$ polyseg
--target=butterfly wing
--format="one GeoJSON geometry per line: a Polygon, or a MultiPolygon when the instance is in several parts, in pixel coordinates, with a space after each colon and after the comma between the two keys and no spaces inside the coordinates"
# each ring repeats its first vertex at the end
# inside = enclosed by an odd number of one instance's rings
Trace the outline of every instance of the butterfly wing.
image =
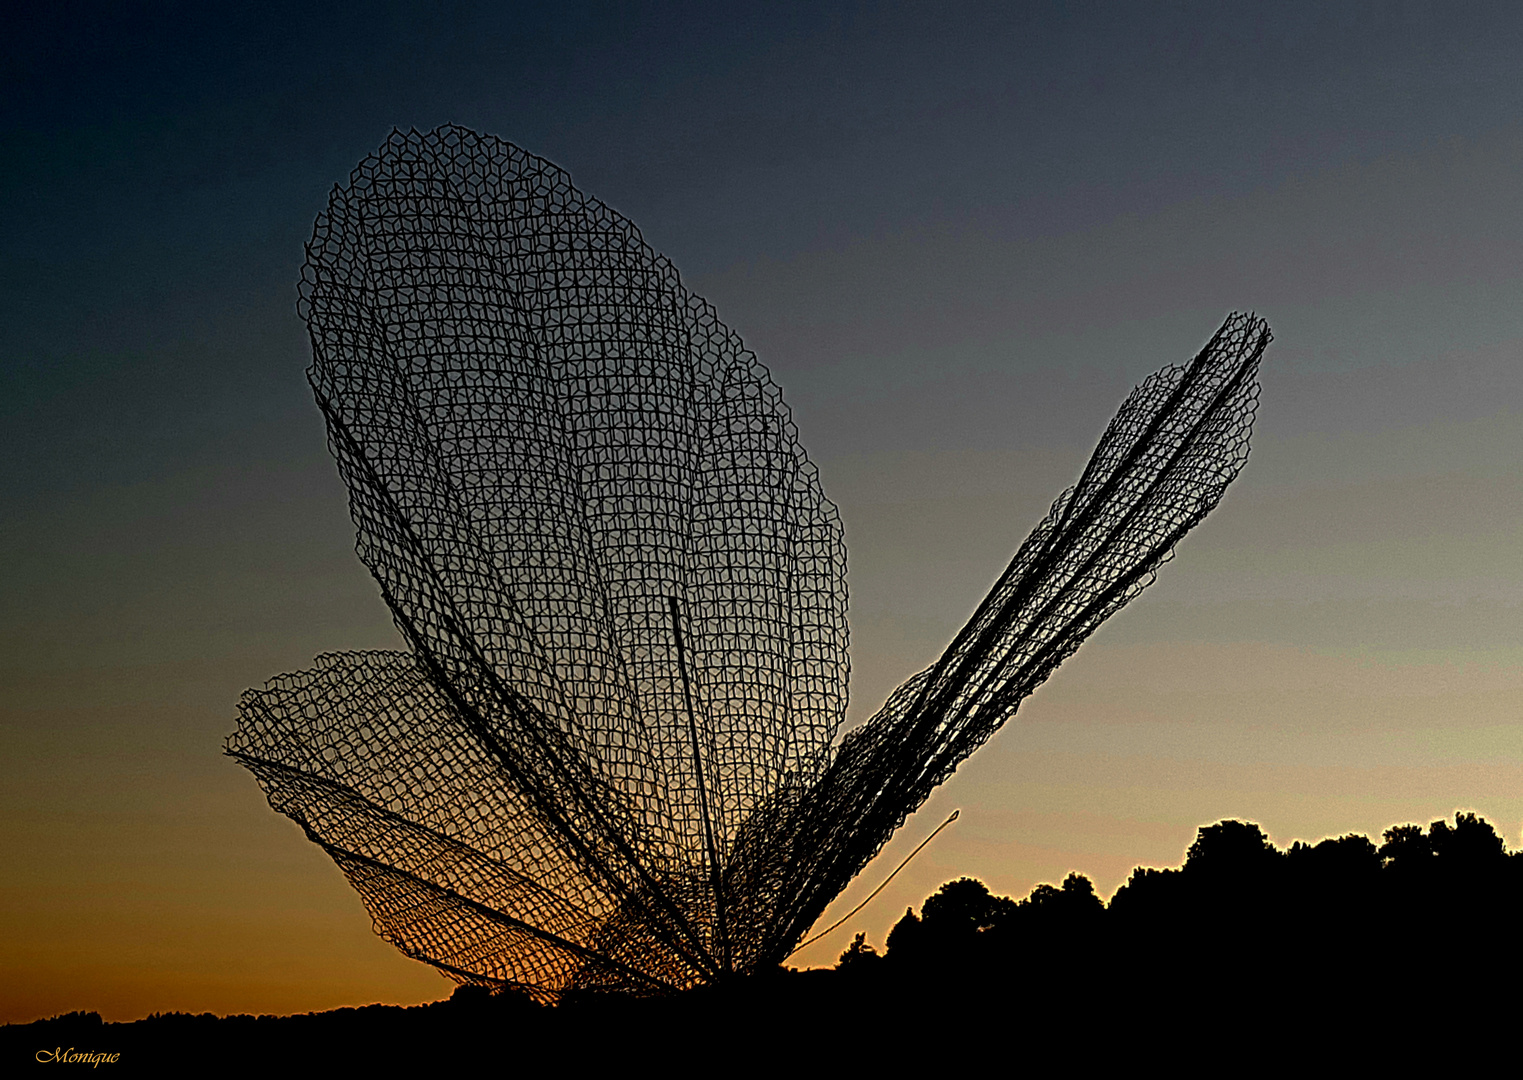
{"type": "Polygon", "coordinates": [[[1191,363],[1158,371],[1135,389],[1111,421],[1077,485],[1060,496],[938,662],[903,685],[870,722],[848,735],[830,770],[770,842],[779,848],[767,861],[791,867],[765,954],[782,959],[824,909],[915,809],[1105,620],[1142,591],[1185,534],[1215,507],[1245,462],[1258,392],[1257,369],[1271,338],[1266,322],[1251,315],[1232,315],[1191,363]]]}
{"type": "Polygon", "coordinates": [[[412,717],[412,735],[384,741],[356,726],[374,709],[362,665],[331,663],[246,701],[243,728],[263,714],[289,747],[321,737],[393,781],[388,800],[320,772],[303,788],[292,775],[314,767],[310,752],[259,750],[266,790],[341,862],[377,917],[406,952],[474,978],[513,962],[490,956],[548,950],[579,961],[523,960],[510,980],[559,990],[575,977],[602,985],[689,984],[731,964],[724,880],[738,837],[755,808],[822,775],[847,694],[844,552],[839,521],[801,447],[777,388],[760,364],[623,217],[577,191],[562,170],[509,144],[453,127],[395,135],[334,193],[309,245],[300,304],[312,337],[311,382],[348,490],[360,551],[413,652],[386,714],[412,717]],[[396,863],[378,840],[356,851],[346,839],[373,807],[423,828],[435,791],[448,789],[454,818],[426,826],[464,847],[424,859],[428,867],[465,866],[489,891],[396,863]],[[433,775],[469,759],[469,780],[433,775]],[[435,913],[398,923],[400,910],[435,913]],[[462,948],[489,959],[464,963],[462,948]]]}

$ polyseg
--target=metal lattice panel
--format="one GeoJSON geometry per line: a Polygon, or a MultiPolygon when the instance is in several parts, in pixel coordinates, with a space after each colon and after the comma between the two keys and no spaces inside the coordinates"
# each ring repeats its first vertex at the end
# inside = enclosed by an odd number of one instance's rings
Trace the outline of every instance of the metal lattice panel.
{"type": "Polygon", "coordinates": [[[300,296],[314,351],[310,377],[358,526],[359,548],[412,652],[332,655],[246,695],[228,749],[346,873],[389,942],[460,980],[517,986],[548,1000],[572,986],[656,993],[780,963],[827,905],[923,801],[1099,623],[1142,589],[1179,539],[1214,506],[1245,460],[1267,327],[1253,316],[1233,316],[1192,363],[1154,374],[1121,407],[1078,485],[1060,498],[940,661],[896,692],[877,717],[835,745],[848,693],[845,558],[840,526],[769,373],[623,217],[576,190],[560,168],[496,139],[451,127],[394,135],[334,193],[309,245],[300,296]]]}

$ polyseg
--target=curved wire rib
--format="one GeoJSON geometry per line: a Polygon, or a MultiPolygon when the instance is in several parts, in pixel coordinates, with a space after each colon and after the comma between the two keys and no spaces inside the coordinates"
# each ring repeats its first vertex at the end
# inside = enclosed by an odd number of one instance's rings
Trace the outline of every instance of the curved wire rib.
{"type": "Polygon", "coordinates": [[[359,550],[412,651],[334,655],[245,696],[228,750],[349,876],[387,941],[459,980],[520,987],[548,1001],[571,987],[655,994],[776,964],[908,816],[1096,626],[1144,587],[1175,544],[1216,502],[1244,462],[1267,326],[1252,316],[1232,316],[1192,364],[1153,375],[1125,402],[1077,486],[1061,497],[939,662],[901,687],[873,720],[835,746],[848,688],[845,557],[840,524],[768,372],[622,216],[575,190],[564,171],[505,142],[447,126],[426,134],[397,132],[332,195],[309,244],[299,303],[312,339],[311,381],[350,500],[359,550]]]}

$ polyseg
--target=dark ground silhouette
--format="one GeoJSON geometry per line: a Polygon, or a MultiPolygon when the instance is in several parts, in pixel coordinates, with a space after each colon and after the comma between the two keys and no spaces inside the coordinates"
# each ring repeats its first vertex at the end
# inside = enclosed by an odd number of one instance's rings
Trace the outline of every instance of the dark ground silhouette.
{"type": "Polygon", "coordinates": [[[520,995],[462,986],[447,1000],[417,1007],[376,1006],[286,1017],[158,1014],[129,1024],[104,1024],[96,1013],[77,1013],[0,1029],[0,1060],[6,1067],[57,1052],[118,1052],[119,1059],[92,1067],[159,1075],[236,1073],[239,1065],[287,1063],[302,1073],[315,1066],[409,1064],[517,1071],[566,1061],[619,1062],[683,1050],[733,1059],[744,1046],[766,1047],[765,1056],[823,1054],[834,1060],[899,1053],[928,1061],[958,1045],[959,1034],[1073,1048],[1083,1057],[1125,1056],[1129,1046],[1181,1039],[1198,1050],[1241,1055],[1288,1023],[1354,1059],[1362,1053],[1387,1060],[1452,1037],[1457,1057],[1484,1044],[1507,1045],[1518,1004],[1516,914],[1523,896],[1523,853],[1510,853],[1490,823],[1462,812],[1453,820],[1388,828],[1379,844],[1358,834],[1277,850],[1255,824],[1229,820],[1201,828],[1180,869],[1137,869],[1106,905],[1086,877],[1073,872],[1059,885],[1039,885],[1023,900],[994,896],[974,878],[950,881],[892,928],[881,954],[859,933],[833,969],[785,970],[658,1000],[583,994],[548,1009],[520,995]]]}
{"type": "Polygon", "coordinates": [[[1007,972],[1043,970],[1054,987],[1106,983],[1113,990],[1140,983],[1167,1002],[1208,1009],[1227,999],[1269,1005],[1290,1000],[1364,1014],[1390,1008],[1395,993],[1422,995],[1444,988],[1475,994],[1516,970],[1519,948],[1513,922],[1523,896],[1523,854],[1509,854],[1495,828],[1475,814],[1459,813],[1454,821],[1392,827],[1378,844],[1358,834],[1277,850],[1256,824],[1230,820],[1200,829],[1181,869],[1136,869],[1107,905],[1097,897],[1088,878],[1073,873],[1058,887],[1040,884],[1022,901],[992,896],[981,882],[966,878],[946,884],[915,913],[908,911],[888,935],[886,955],[876,956],[860,938],[843,955],[837,970],[860,980],[948,980],[998,996],[1007,972]]]}

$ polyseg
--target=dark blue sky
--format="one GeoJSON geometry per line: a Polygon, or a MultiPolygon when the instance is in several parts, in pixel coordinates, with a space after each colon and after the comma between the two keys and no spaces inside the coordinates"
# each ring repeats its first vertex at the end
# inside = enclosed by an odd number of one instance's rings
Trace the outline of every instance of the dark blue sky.
{"type": "MultiPolygon", "coordinates": [[[[271,417],[301,391],[289,372],[236,348],[175,349],[189,340],[227,336],[207,325],[225,317],[286,344],[298,247],[329,188],[391,128],[454,122],[491,130],[571,169],[579,185],[625,211],[693,280],[740,265],[917,233],[976,233],[1010,242],[1064,236],[1203,199],[1228,200],[1343,169],[1488,137],[1520,116],[1523,17],[1507,6],[1453,10],[1427,5],[1021,5],[890,7],[611,5],[295,5],[35,5],[6,33],[3,93],[4,419],[26,460],[4,483],[53,490],[97,466],[124,479],[151,473],[271,417]]],[[[907,277],[932,289],[918,325],[978,323],[981,282],[947,282],[923,261],[907,277]]],[[[945,258],[945,243],[926,246],[927,260],[945,258]]]]}

